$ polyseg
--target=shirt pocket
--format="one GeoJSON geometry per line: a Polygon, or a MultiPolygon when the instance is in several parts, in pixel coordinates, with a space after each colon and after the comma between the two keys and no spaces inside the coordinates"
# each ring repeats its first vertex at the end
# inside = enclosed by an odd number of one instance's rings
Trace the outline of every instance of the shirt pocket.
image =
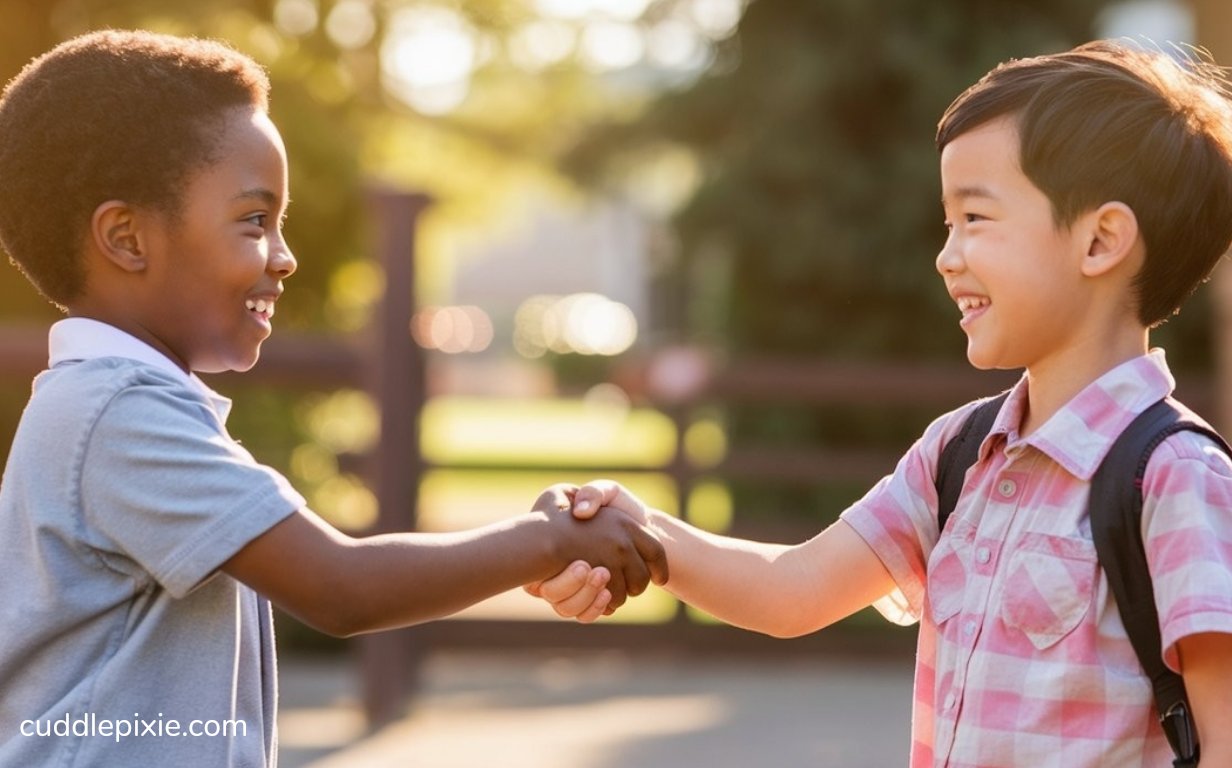
{"type": "Polygon", "coordinates": [[[1098,562],[1094,544],[1090,540],[1035,533],[1028,533],[1023,536],[1009,560],[1000,614],[1005,624],[1024,633],[1035,647],[1042,650],[1055,644],[1074,630],[1087,614],[1093,601],[1098,562]]]}
{"type": "Polygon", "coordinates": [[[976,530],[973,525],[960,518],[952,518],[947,530],[941,535],[929,558],[926,589],[927,609],[934,625],[939,626],[960,611],[963,605],[976,530]]]}

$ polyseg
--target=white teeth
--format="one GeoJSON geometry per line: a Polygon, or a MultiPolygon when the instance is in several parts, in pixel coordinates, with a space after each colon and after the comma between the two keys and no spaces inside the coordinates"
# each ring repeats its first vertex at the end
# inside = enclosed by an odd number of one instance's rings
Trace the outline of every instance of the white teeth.
{"type": "Polygon", "coordinates": [[[273,317],[274,313],[274,302],[261,299],[254,300],[248,299],[245,303],[247,308],[260,314],[264,314],[268,317],[273,317]]]}
{"type": "Polygon", "coordinates": [[[956,299],[957,305],[961,313],[965,314],[969,312],[990,305],[989,299],[982,297],[963,296],[956,299]]]}

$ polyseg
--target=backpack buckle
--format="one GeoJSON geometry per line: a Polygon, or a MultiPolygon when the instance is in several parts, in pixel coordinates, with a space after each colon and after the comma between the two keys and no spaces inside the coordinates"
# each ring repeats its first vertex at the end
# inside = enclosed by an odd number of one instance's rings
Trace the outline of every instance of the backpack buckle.
{"type": "Polygon", "coordinates": [[[1158,719],[1177,759],[1173,763],[1174,768],[1186,768],[1198,765],[1198,746],[1192,717],[1184,700],[1179,700],[1170,706],[1158,719]]]}

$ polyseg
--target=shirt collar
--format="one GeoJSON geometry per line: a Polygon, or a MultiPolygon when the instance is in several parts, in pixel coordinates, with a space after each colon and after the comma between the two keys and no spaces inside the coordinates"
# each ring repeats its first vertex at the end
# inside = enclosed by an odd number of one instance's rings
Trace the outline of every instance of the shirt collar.
{"type": "Polygon", "coordinates": [[[186,372],[155,348],[128,333],[108,324],[91,319],[74,317],[58,321],[51,326],[49,333],[49,368],[63,363],[109,357],[131,359],[156,368],[176,378],[203,395],[213,404],[220,415],[225,417],[231,402],[215,392],[196,375],[186,372]]]}
{"type": "Polygon", "coordinates": [[[1027,402],[1028,382],[1026,375],[1013,387],[981,449],[981,456],[986,456],[991,447],[991,439],[998,435],[1006,438],[1008,451],[1019,445],[1030,445],[1043,452],[1079,479],[1089,481],[1116,439],[1135,417],[1151,405],[1172,393],[1176,383],[1168,368],[1163,350],[1156,348],[1144,355],[1124,362],[1101,376],[1082,390],[1046,422],[1025,439],[1018,437],[1027,402]]]}

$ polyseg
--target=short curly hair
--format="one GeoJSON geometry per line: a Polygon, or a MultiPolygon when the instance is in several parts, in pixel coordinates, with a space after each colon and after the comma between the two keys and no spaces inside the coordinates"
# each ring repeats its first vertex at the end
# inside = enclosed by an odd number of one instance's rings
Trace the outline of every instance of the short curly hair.
{"type": "Polygon", "coordinates": [[[81,249],[94,209],[113,198],[178,216],[184,184],[192,172],[215,162],[220,123],[226,110],[240,106],[268,110],[269,80],[261,65],[221,42],[136,31],[106,30],[75,37],[30,62],[6,87],[0,99],[0,246],[45,297],[63,308],[81,295],[86,285],[81,249]]]}

